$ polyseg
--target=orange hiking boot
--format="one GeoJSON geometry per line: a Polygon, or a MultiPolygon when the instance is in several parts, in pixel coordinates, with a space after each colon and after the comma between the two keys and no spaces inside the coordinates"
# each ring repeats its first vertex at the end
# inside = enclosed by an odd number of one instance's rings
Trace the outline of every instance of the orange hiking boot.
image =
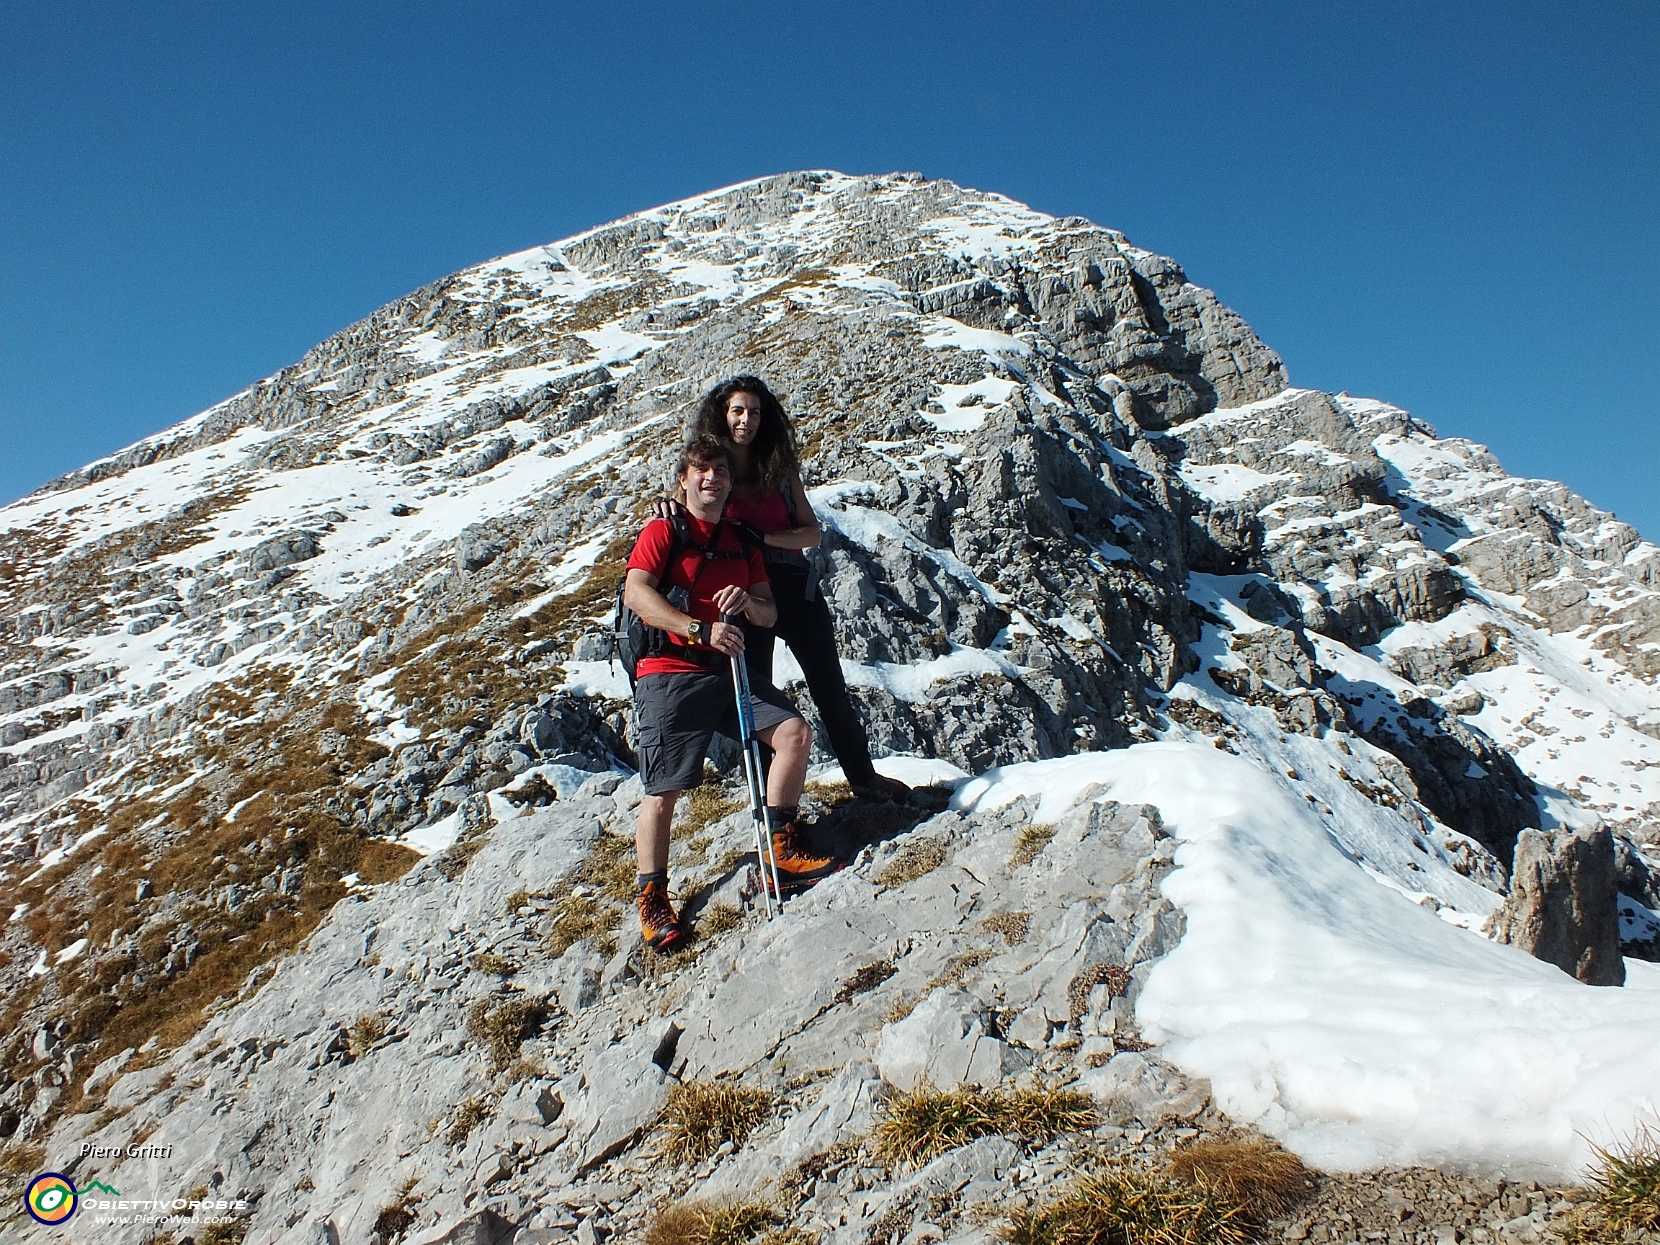
{"type": "Polygon", "coordinates": [[[643,940],[647,946],[660,951],[668,949],[681,941],[684,935],[671,902],[666,884],[653,880],[645,884],[637,893],[636,902],[643,940]]]}
{"type": "MultiPolygon", "coordinates": [[[[776,863],[780,890],[786,894],[808,888],[844,867],[844,863],[831,857],[819,855],[811,849],[794,822],[786,822],[783,827],[774,831],[772,837],[773,855],[776,863]]],[[[772,894],[772,876],[763,862],[763,874],[768,890],[772,894]]]]}

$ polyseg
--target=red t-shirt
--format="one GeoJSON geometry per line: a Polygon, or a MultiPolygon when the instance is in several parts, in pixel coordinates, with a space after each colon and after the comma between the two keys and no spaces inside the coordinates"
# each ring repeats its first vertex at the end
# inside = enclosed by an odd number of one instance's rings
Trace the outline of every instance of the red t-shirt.
{"type": "MultiPolygon", "coordinates": [[[[730,585],[746,589],[769,581],[760,549],[751,549],[746,556],[705,558],[704,549],[717,527],[688,514],[686,519],[692,540],[683,544],[674,568],[665,566],[673,539],[673,530],[668,520],[652,520],[642,531],[627,561],[628,569],[640,569],[656,577],[659,591],[665,595],[675,586],[690,590],[691,600],[685,612],[705,622],[719,621],[719,612],[712,599],[721,588],[730,585]]],[[[709,669],[670,654],[639,659],[636,678],[650,674],[700,672],[709,669]]],[[[743,544],[729,527],[721,527],[716,551],[723,553],[743,553],[743,544]]],[[[670,633],[670,646],[686,646],[684,637],[670,633]]]]}

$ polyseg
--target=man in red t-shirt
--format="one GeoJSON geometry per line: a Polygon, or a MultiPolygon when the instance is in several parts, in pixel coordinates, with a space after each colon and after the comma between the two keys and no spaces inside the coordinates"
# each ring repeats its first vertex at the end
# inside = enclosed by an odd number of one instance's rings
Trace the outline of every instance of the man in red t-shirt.
{"type": "MultiPolygon", "coordinates": [[[[636,668],[635,726],[644,792],[636,827],[638,909],[645,942],[665,950],[683,937],[668,894],[667,868],[673,811],[680,793],[701,783],[704,759],[715,732],[737,737],[737,716],[730,660],[743,658],[744,632],[738,623],[723,621],[741,614],[757,627],[772,627],[778,616],[760,549],[747,548],[733,528],[720,521],[731,487],[731,452],[716,440],[700,437],[684,449],[677,468],[691,539],[668,566],[675,535],[669,521],[654,518],[642,531],[628,559],[623,600],[645,623],[666,633],[669,642],[659,655],[641,657],[636,668]]],[[[839,867],[835,861],[809,852],[794,825],[811,745],[810,730],[791,702],[775,686],[751,681],[752,709],[758,739],[774,753],[768,777],[767,796],[780,883],[785,890],[813,884],[839,867]]]]}

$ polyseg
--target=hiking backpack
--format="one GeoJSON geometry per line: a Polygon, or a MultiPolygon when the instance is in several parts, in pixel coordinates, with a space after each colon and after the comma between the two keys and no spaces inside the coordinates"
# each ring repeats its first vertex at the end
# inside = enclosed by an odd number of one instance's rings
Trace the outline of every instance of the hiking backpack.
{"type": "MultiPolygon", "coordinates": [[[[659,591],[677,609],[689,613],[692,592],[703,569],[710,561],[749,556],[752,546],[740,527],[722,521],[717,524],[708,545],[701,545],[693,539],[685,511],[676,505],[670,515],[671,540],[659,591]],[[671,578],[675,566],[687,546],[698,549],[702,555],[690,589],[672,585],[671,578]],[[738,538],[738,550],[720,550],[723,530],[731,530],[738,538]]],[[[632,689],[636,684],[638,663],[642,658],[662,655],[671,647],[667,633],[644,622],[625,602],[626,568],[616,588],[613,621],[611,661],[621,665],[632,689]]]]}

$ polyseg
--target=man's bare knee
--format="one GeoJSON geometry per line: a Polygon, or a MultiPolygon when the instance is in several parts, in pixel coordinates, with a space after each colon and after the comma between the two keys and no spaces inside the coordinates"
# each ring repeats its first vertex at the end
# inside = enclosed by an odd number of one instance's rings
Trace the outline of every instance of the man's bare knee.
{"type": "Polygon", "coordinates": [[[810,731],[805,721],[797,716],[781,722],[771,729],[768,746],[778,753],[785,754],[792,754],[804,752],[810,747],[811,741],[810,731]]]}

